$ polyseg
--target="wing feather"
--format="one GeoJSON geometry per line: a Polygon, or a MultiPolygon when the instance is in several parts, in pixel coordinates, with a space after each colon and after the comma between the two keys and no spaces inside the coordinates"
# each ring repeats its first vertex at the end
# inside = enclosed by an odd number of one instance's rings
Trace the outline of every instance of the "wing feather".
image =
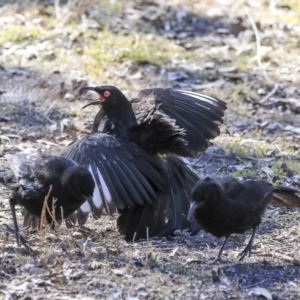
{"type": "MultiPolygon", "coordinates": [[[[132,100],[134,110],[139,123],[142,123],[149,119],[149,113],[156,114],[160,111],[175,121],[179,127],[186,130],[184,138],[189,146],[181,145],[189,149],[185,154],[179,146],[177,153],[175,148],[168,151],[179,155],[190,156],[195,156],[198,152],[203,151],[210,145],[209,140],[214,138],[220,134],[219,125],[223,123],[224,110],[226,109],[226,102],[203,94],[181,90],[176,90],[155,88],[153,89],[146,89],[139,92],[138,98],[132,100]]],[[[168,136],[167,131],[165,131],[165,140],[172,139],[172,135],[168,136]]],[[[170,135],[175,131],[169,131],[170,135]]],[[[156,134],[155,129],[152,134],[156,134]]]]}
{"type": "Polygon", "coordinates": [[[84,224],[87,215],[90,211],[99,218],[104,208],[108,214],[113,214],[116,208],[123,209],[129,206],[140,205],[157,201],[158,197],[158,191],[165,190],[165,181],[160,158],[151,155],[137,145],[123,138],[103,133],[95,133],[81,139],[71,145],[63,151],[62,156],[70,158],[79,164],[87,167],[92,174],[98,188],[94,193],[89,205],[85,203],[77,214],[80,224],[84,224]]]}

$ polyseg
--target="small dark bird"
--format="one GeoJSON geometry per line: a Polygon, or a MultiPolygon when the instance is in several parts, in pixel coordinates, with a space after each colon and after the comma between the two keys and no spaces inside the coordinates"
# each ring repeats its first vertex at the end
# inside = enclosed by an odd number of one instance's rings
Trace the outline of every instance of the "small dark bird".
{"type": "MultiPolygon", "coordinates": [[[[59,225],[63,219],[67,217],[75,211],[87,200],[92,198],[95,186],[93,178],[90,172],[84,167],[79,165],[70,159],[63,157],[50,156],[38,157],[23,153],[13,155],[5,155],[14,174],[17,180],[15,185],[10,186],[13,192],[9,199],[11,211],[13,218],[15,236],[19,244],[19,230],[16,217],[15,209],[15,205],[23,206],[33,217],[40,218],[45,200],[48,195],[47,203],[48,209],[46,209],[45,218],[48,224],[54,225],[54,219],[59,225]],[[54,213],[53,217],[50,215],[54,213]]],[[[21,236],[21,242],[27,247],[25,240],[21,236]]]]}
{"type": "Polygon", "coordinates": [[[196,223],[206,231],[219,238],[224,236],[225,238],[217,257],[214,261],[221,261],[221,255],[225,245],[232,233],[243,233],[249,230],[253,230],[250,240],[245,248],[239,255],[241,262],[247,254],[251,255],[252,246],[257,226],[261,223],[262,215],[273,198],[277,198],[289,200],[295,200],[299,203],[300,198],[295,194],[299,191],[285,187],[275,187],[267,182],[262,180],[246,178],[240,181],[238,179],[229,176],[221,177],[208,177],[198,181],[192,191],[192,203],[189,210],[188,216],[189,220],[194,219],[196,223]]]}
{"type": "MultiPolygon", "coordinates": [[[[92,201],[84,203],[78,211],[82,211],[78,220],[83,225],[90,210],[95,217],[100,217],[104,208],[109,215],[118,210],[120,215],[117,221],[119,232],[124,235],[126,240],[138,239],[156,235],[170,235],[176,229],[190,228],[194,230],[194,225],[187,221],[187,215],[190,204],[191,189],[199,178],[195,173],[188,168],[178,156],[193,157],[199,152],[205,150],[210,144],[209,140],[214,138],[220,134],[219,126],[222,122],[223,112],[226,108],[226,104],[222,101],[205,95],[187,91],[155,88],[140,91],[138,97],[130,100],[117,88],[112,86],[83,87],[96,93],[99,97],[83,107],[94,105],[101,107],[94,120],[92,133],[69,146],[63,151],[62,156],[68,157],[89,169],[92,174],[97,186],[92,201]]],[[[77,218],[74,213],[72,217],[77,218]]]]}

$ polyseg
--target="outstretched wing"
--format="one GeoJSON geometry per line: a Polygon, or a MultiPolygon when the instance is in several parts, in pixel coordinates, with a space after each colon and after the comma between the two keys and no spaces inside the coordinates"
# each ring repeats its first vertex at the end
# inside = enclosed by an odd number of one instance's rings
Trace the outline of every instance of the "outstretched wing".
{"type": "Polygon", "coordinates": [[[132,103],[138,122],[146,122],[156,109],[157,109],[168,116],[172,119],[176,120],[176,124],[180,127],[186,130],[185,138],[188,143],[189,156],[196,156],[198,152],[203,151],[210,145],[209,140],[214,138],[220,134],[219,125],[223,122],[224,110],[226,110],[226,103],[218,99],[205,95],[189,91],[155,88],[153,89],[144,89],[139,92],[138,98],[132,99],[132,103]]]}
{"type": "Polygon", "coordinates": [[[129,206],[140,205],[157,201],[158,190],[165,190],[165,184],[161,164],[159,157],[151,156],[135,144],[131,142],[118,137],[102,133],[96,133],[85,137],[65,149],[61,155],[70,158],[79,164],[85,166],[91,173],[95,181],[97,187],[94,191],[93,198],[83,204],[77,213],[79,224],[84,223],[87,215],[92,212],[95,217],[99,217],[104,208],[108,214],[114,213],[116,209],[124,209],[129,206]]]}
{"type": "Polygon", "coordinates": [[[166,174],[167,187],[165,193],[160,193],[160,199],[153,204],[137,205],[133,207],[129,207],[123,210],[119,210],[120,215],[117,221],[117,225],[120,233],[124,235],[126,240],[130,241],[156,235],[163,236],[172,236],[175,229],[176,230],[182,230],[188,227],[195,234],[200,228],[194,223],[187,222],[187,215],[190,207],[191,191],[199,177],[183,163],[183,161],[178,157],[169,155],[163,158],[166,174]]]}
{"type": "Polygon", "coordinates": [[[168,155],[164,160],[167,175],[168,185],[168,189],[166,195],[166,215],[168,219],[166,229],[165,227],[166,235],[171,235],[175,229],[183,230],[185,228],[189,228],[195,234],[199,228],[194,222],[190,223],[187,219],[187,217],[191,201],[191,192],[194,186],[199,178],[192,170],[187,167],[181,159],[175,156],[168,155]]]}

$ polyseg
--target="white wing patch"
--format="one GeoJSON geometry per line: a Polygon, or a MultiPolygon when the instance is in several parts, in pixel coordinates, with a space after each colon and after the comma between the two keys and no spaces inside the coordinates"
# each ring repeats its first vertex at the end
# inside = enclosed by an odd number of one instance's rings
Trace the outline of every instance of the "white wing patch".
{"type": "Polygon", "coordinates": [[[214,104],[216,103],[216,99],[207,95],[202,94],[188,91],[180,90],[176,90],[182,94],[184,94],[200,100],[214,104]]]}
{"type": "Polygon", "coordinates": [[[97,170],[100,181],[104,196],[105,196],[106,200],[107,201],[111,203],[112,202],[112,198],[110,194],[109,190],[98,168],[97,169],[97,170]]]}
{"type": "Polygon", "coordinates": [[[87,201],[85,202],[81,205],[80,210],[84,212],[84,213],[88,213],[91,212],[91,208],[88,202],[87,201]]]}
{"type": "Polygon", "coordinates": [[[93,194],[93,198],[92,200],[94,204],[97,208],[101,208],[103,204],[102,198],[100,193],[99,188],[97,184],[97,180],[96,182],[94,174],[90,165],[89,164],[88,169],[90,172],[94,180],[95,184],[95,188],[93,194]]]}

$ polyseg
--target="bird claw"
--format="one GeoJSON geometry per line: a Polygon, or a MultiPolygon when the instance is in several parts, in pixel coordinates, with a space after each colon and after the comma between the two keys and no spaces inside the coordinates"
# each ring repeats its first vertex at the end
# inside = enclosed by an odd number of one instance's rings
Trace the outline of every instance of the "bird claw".
{"type": "MultiPolygon", "coordinates": [[[[17,243],[19,247],[20,243],[20,241],[22,245],[28,250],[30,254],[34,254],[35,252],[29,245],[27,240],[20,234],[18,234],[17,243]]],[[[15,230],[6,224],[1,224],[4,226],[5,226],[7,231],[11,233],[15,234],[15,230]]]]}
{"type": "Polygon", "coordinates": [[[240,253],[238,255],[239,258],[240,256],[239,261],[241,261],[245,258],[248,253],[250,258],[252,251],[252,247],[248,247],[250,246],[248,244],[245,249],[240,253]]]}
{"type": "Polygon", "coordinates": [[[226,262],[220,257],[222,256],[218,256],[209,264],[223,263],[226,262]]]}

